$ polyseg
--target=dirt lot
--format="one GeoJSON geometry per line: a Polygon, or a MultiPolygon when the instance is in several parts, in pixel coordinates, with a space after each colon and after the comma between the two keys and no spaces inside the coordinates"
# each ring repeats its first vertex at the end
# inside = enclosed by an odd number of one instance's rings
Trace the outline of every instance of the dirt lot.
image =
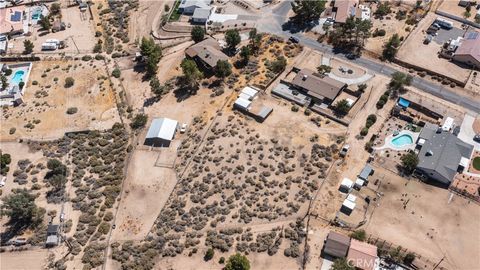
{"type": "Polygon", "coordinates": [[[39,270],[44,269],[48,253],[47,249],[37,249],[33,250],[23,251],[21,252],[1,253],[0,258],[0,268],[4,269],[15,270],[25,270],[23,269],[39,270]]]}
{"type": "Polygon", "coordinates": [[[458,5],[459,1],[442,1],[441,5],[438,8],[439,11],[442,11],[452,15],[457,16],[461,18],[465,18],[469,20],[470,21],[475,22],[476,10],[476,5],[471,6],[470,16],[467,18],[464,16],[466,9],[465,7],[462,7],[458,5]]]}
{"type": "MultiPolygon", "coordinates": [[[[95,22],[90,19],[90,14],[87,12],[81,13],[77,5],[69,8],[62,8],[62,20],[67,26],[66,30],[54,33],[42,34],[41,27],[37,26],[33,27],[33,32],[31,36],[25,39],[31,40],[34,44],[34,53],[39,53],[43,51],[41,45],[48,39],[57,39],[61,41],[65,41],[67,48],[52,52],[57,53],[61,52],[68,53],[88,53],[92,51],[95,44],[96,44],[95,33],[95,22]]],[[[23,44],[24,38],[18,38],[12,42],[14,46],[9,52],[14,53],[21,53],[24,48],[23,44]]],[[[45,52],[50,54],[50,51],[45,52]]]]}
{"type": "Polygon", "coordinates": [[[117,228],[112,232],[112,241],[137,240],[141,240],[146,236],[167,199],[176,182],[176,178],[173,169],[154,166],[157,159],[163,153],[156,151],[136,150],[129,164],[127,177],[124,183],[124,192],[122,196],[118,214],[116,221],[117,228]]]}
{"type": "Polygon", "coordinates": [[[114,94],[107,80],[103,62],[93,61],[88,62],[58,61],[34,62],[24,98],[24,104],[18,107],[10,107],[5,109],[1,117],[2,127],[0,134],[2,140],[8,140],[20,138],[51,139],[61,137],[65,132],[89,129],[109,129],[115,122],[119,122],[119,117],[116,108],[114,94]],[[72,77],[75,81],[73,86],[69,88],[64,87],[66,77],[72,77]],[[77,108],[77,112],[73,114],[67,114],[68,108],[77,108]],[[16,133],[10,134],[10,128],[16,128],[16,133]]]}
{"type": "MultiPolygon", "coordinates": [[[[438,52],[440,51],[441,45],[434,41],[427,45],[422,44],[426,34],[425,32],[435,19],[438,16],[430,12],[418,25],[402,45],[397,54],[397,58],[403,61],[438,73],[451,78],[454,78],[460,81],[465,81],[469,78],[470,70],[465,68],[438,56],[438,52]]],[[[454,27],[461,28],[460,23],[454,22],[454,27]]]]}
{"type": "MultiPolygon", "coordinates": [[[[394,34],[398,34],[401,37],[406,37],[409,32],[405,30],[408,28],[413,29],[413,26],[406,25],[406,20],[397,20],[395,17],[395,13],[390,13],[386,18],[382,20],[378,19],[372,19],[372,32],[376,30],[376,29],[380,30],[382,29],[386,31],[386,35],[382,36],[372,37],[368,38],[365,44],[365,49],[377,55],[381,55],[385,44],[394,34]]],[[[393,6],[392,9],[393,11],[404,10],[410,10],[404,7],[399,7],[393,6]]]]}
{"type": "Polygon", "coordinates": [[[425,256],[434,261],[438,261],[445,255],[445,260],[439,265],[451,269],[474,269],[478,267],[479,261],[480,245],[476,236],[480,235],[480,221],[478,217],[480,213],[480,209],[478,205],[457,196],[451,198],[448,190],[442,189],[413,180],[409,181],[381,168],[375,168],[374,179],[381,179],[379,191],[384,194],[366,226],[367,232],[425,256]]]}

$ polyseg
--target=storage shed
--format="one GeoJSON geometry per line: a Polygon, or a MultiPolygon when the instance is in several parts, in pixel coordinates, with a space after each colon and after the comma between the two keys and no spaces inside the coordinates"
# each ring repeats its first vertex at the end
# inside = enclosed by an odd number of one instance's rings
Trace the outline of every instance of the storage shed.
{"type": "Polygon", "coordinates": [[[374,173],[374,171],[372,167],[368,164],[366,164],[364,168],[362,170],[358,176],[358,178],[362,179],[363,180],[368,181],[368,177],[374,173]]]}
{"type": "Polygon", "coordinates": [[[353,211],[356,205],[357,204],[347,199],[345,199],[341,207],[340,211],[347,215],[350,215],[353,211]]]}
{"type": "Polygon", "coordinates": [[[170,143],[173,139],[178,126],[178,122],[174,120],[167,118],[155,118],[152,122],[146,136],[144,144],[149,146],[160,147],[169,147],[170,143]]]}
{"type": "Polygon", "coordinates": [[[347,178],[344,178],[341,183],[340,188],[339,186],[339,191],[346,193],[350,192],[350,191],[353,186],[353,181],[347,178]]]}
{"type": "Polygon", "coordinates": [[[237,99],[234,104],[234,108],[241,110],[248,111],[250,107],[252,102],[250,100],[239,97],[237,99]]]}
{"type": "Polygon", "coordinates": [[[247,86],[242,89],[241,93],[247,95],[251,97],[250,99],[251,99],[255,98],[258,93],[258,91],[251,87],[247,86]]]}
{"type": "Polygon", "coordinates": [[[341,258],[346,257],[349,248],[350,242],[350,237],[331,231],[327,236],[323,249],[323,253],[337,258],[341,258]]]}

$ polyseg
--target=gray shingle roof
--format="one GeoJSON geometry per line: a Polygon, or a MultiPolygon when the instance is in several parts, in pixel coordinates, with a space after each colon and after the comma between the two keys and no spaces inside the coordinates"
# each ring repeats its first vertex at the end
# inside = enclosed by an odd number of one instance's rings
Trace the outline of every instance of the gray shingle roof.
{"type": "MultiPolygon", "coordinates": [[[[418,155],[419,159],[418,169],[431,170],[435,171],[443,177],[452,181],[456,174],[462,157],[470,158],[473,150],[473,146],[460,140],[450,132],[442,131],[437,131],[438,127],[433,125],[423,127],[430,130],[421,131],[420,137],[426,139],[425,143],[422,147],[418,155]]],[[[442,182],[445,182],[440,179],[436,179],[442,182]]]]}
{"type": "Polygon", "coordinates": [[[307,69],[302,69],[294,78],[292,81],[292,84],[305,90],[308,95],[319,98],[320,99],[327,98],[333,101],[335,98],[346,84],[326,76],[321,77],[321,75],[315,73],[311,70],[307,69]]]}

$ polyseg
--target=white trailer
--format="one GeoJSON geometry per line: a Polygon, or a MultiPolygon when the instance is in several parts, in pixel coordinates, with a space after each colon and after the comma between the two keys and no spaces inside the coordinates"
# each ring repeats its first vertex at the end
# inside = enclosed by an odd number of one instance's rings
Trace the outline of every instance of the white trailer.
{"type": "Polygon", "coordinates": [[[49,43],[47,42],[42,44],[42,49],[43,51],[50,50],[56,50],[58,48],[57,44],[53,43],[49,43]]]}
{"type": "Polygon", "coordinates": [[[7,51],[8,39],[6,35],[0,35],[0,54],[5,54],[7,51]]]}
{"type": "Polygon", "coordinates": [[[442,27],[446,29],[452,29],[453,27],[453,23],[451,21],[438,17],[437,17],[435,21],[435,23],[436,23],[442,27]]]}

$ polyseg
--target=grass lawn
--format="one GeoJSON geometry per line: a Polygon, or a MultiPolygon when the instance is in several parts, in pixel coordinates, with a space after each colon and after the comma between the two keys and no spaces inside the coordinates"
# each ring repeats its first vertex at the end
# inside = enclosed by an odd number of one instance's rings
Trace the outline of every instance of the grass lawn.
{"type": "Polygon", "coordinates": [[[476,170],[480,170],[480,157],[475,157],[473,160],[473,168],[476,170]]]}
{"type": "Polygon", "coordinates": [[[176,1],[171,15],[169,19],[169,21],[178,21],[181,15],[181,13],[179,13],[178,8],[179,10],[179,6],[181,2],[181,0],[177,0],[179,1],[176,1]]]}

